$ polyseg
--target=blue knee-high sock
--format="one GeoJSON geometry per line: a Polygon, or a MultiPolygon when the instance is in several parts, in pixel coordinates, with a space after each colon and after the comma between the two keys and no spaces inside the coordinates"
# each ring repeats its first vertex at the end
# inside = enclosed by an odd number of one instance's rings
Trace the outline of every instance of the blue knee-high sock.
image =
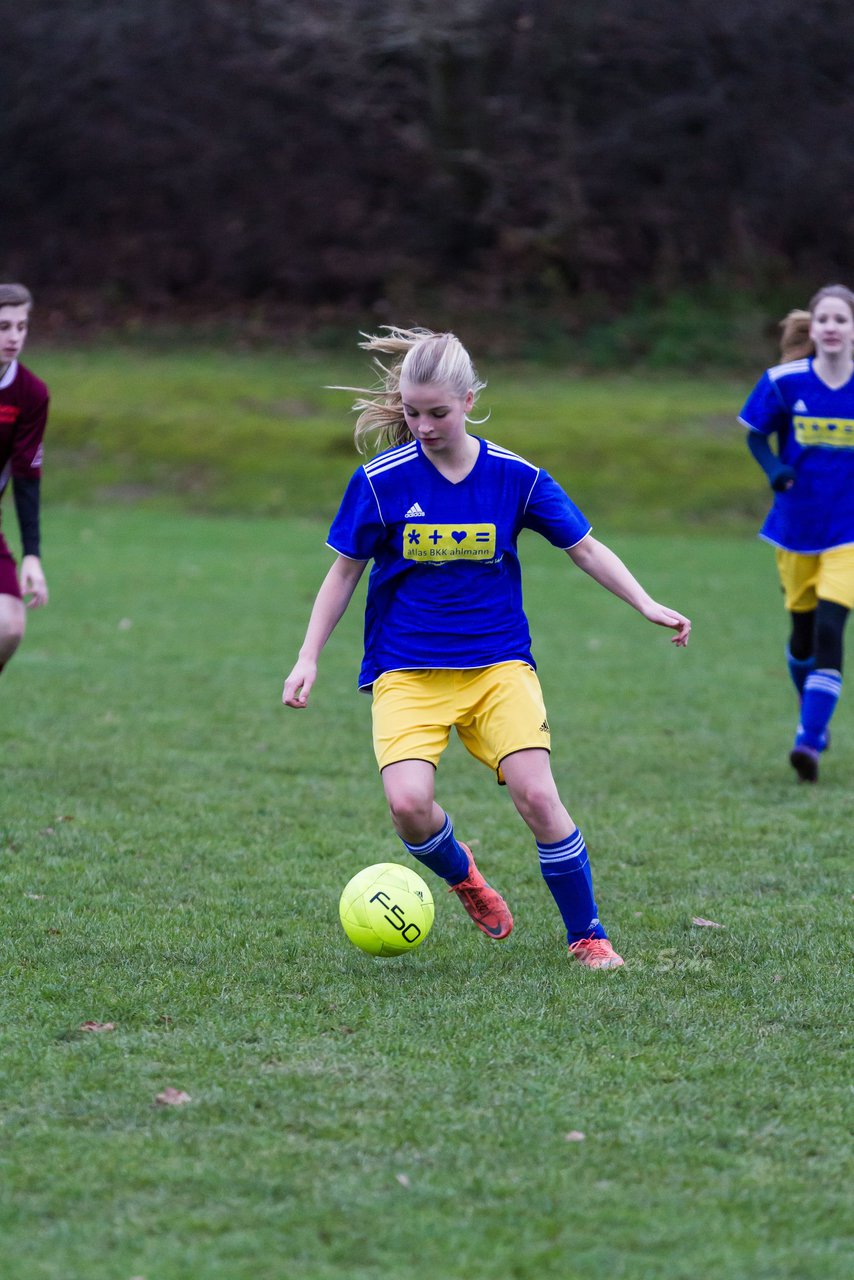
{"type": "Polygon", "coordinates": [[[439,831],[422,844],[414,845],[401,838],[406,849],[420,862],[438,875],[446,880],[449,885],[456,885],[466,878],[469,872],[468,858],[465,852],[455,838],[451,821],[448,815],[445,815],[445,822],[439,831]]]}
{"type": "Polygon", "coordinates": [[[795,659],[792,655],[788,645],[786,651],[787,665],[791,679],[799,696],[803,696],[805,680],[815,670],[815,657],[811,656],[806,659],[795,659]]]}
{"type": "Polygon", "coordinates": [[[568,942],[573,943],[585,938],[607,936],[598,918],[586,845],[580,832],[577,828],[566,840],[551,844],[537,842],[541,871],[547,885],[554,898],[566,926],[568,942]]]}
{"type": "Polygon", "coordinates": [[[801,711],[801,717],[795,740],[795,746],[806,746],[817,751],[823,750],[827,742],[826,731],[841,693],[842,677],[839,671],[828,669],[819,669],[808,676],[805,683],[801,711]]]}

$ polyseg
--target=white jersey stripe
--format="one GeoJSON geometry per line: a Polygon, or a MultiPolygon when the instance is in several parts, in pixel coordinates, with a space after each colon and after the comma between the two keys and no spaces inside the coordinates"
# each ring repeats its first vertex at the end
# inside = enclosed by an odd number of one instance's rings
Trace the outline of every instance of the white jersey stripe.
{"type": "Polygon", "coordinates": [[[487,451],[490,455],[497,457],[519,462],[528,467],[536,471],[540,470],[519,454],[500,446],[498,446],[489,441],[486,441],[487,451]]]}
{"type": "Polygon", "coordinates": [[[772,381],[776,381],[780,378],[788,375],[807,372],[811,364],[807,358],[789,362],[768,369],[768,376],[772,381]]]}
{"type": "Polygon", "coordinates": [[[364,469],[367,475],[379,474],[389,469],[411,461],[417,456],[417,450],[414,444],[403,446],[391,453],[384,453],[364,464],[364,469]]]}

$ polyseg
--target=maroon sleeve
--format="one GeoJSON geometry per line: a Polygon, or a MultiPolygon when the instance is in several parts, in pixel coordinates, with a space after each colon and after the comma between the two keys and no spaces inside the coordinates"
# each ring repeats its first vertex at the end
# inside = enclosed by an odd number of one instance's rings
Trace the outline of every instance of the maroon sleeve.
{"type": "Polygon", "coordinates": [[[12,476],[23,478],[40,478],[44,436],[48,414],[49,398],[47,386],[27,370],[22,368],[19,375],[25,379],[21,389],[21,411],[15,425],[15,431],[10,460],[12,476]]]}

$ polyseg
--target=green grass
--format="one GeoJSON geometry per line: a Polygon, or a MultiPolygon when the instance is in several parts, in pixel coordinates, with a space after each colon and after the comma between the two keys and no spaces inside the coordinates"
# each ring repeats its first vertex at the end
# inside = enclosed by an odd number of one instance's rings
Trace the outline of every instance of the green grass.
{"type": "MultiPolygon", "coordinates": [[[[51,503],[124,502],[173,510],[329,517],[357,460],[352,443],[351,395],[326,389],[329,385],[371,382],[369,362],[355,349],[355,332],[351,351],[342,356],[233,348],[163,351],[137,346],[101,346],[93,349],[32,351],[32,366],[48,381],[53,393],[45,487],[51,503]]],[[[546,466],[581,505],[611,529],[655,531],[753,529],[767,504],[766,486],[747,452],[735,417],[750,387],[749,377],[594,376],[552,366],[497,363],[481,368],[489,383],[474,416],[492,415],[478,430],[546,466]]]]}
{"type": "MultiPolygon", "coordinates": [[[[439,773],[439,796],[517,915],[512,938],[492,945],[440,891],[434,928],[421,948],[400,960],[372,961],[349,945],[337,922],[337,895],[354,871],[377,859],[404,860],[389,826],[369,746],[369,702],[354,692],[360,629],[358,599],[328,647],[311,708],[302,714],[280,708],[281,681],[301,639],[309,604],[329,559],[320,522],[202,517],[129,506],[63,510],[47,507],[46,560],[53,594],[0,683],[4,708],[3,896],[0,1100],[3,1280],[385,1280],[561,1280],[572,1274],[623,1280],[842,1280],[850,1274],[850,952],[851,707],[843,700],[819,788],[797,786],[785,758],[795,710],[782,661],[783,620],[769,552],[749,537],[620,535],[598,528],[656,595],[695,617],[695,635],[684,653],[532,536],[524,542],[528,605],[553,732],[554,766],[563,795],[588,839],[603,917],[628,965],[617,973],[591,974],[568,962],[530,837],[489,775],[454,743],[439,773]],[[170,1085],[192,1096],[184,1108],[157,1108],[154,1096],[170,1085]],[[117,1024],[99,1036],[77,1030],[87,1018],[117,1024]],[[720,921],[722,930],[693,927],[693,915],[720,921]]],[[[98,408],[106,458],[107,420],[130,449],[133,419],[98,408]]],[[[287,475],[288,449],[268,469],[287,475]]],[[[70,391],[56,418],[73,417],[70,391]]],[[[230,448],[237,468],[246,436],[230,448]]]]}

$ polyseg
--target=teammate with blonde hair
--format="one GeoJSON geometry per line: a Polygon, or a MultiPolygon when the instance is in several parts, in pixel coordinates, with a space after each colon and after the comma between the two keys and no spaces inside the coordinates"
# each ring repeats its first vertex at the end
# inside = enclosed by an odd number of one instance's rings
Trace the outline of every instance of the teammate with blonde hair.
{"type": "Polygon", "coordinates": [[[456,838],[451,819],[435,800],[435,773],[453,727],[470,753],[494,771],[535,838],[542,874],[563,918],[570,954],[588,969],[611,969],[622,964],[599,919],[584,839],[560,799],[550,766],[550,731],[523,609],[517,538],[524,527],[538,532],[596,580],[655,624],[673,630],[677,646],[688,643],[690,620],[652,599],[613,552],[592,537],[590,524],[551,476],[515,453],[469,432],[469,417],[482,386],[466,349],[452,333],[392,328],[360,344],[373,354],[382,379],[377,389],[359,394],[356,441],[363,450],[371,440],[389,446],[353,473],[327,541],[337,556],[317,595],[299,657],[284,683],[283,703],[305,709],[315,682],[321,651],[344,612],[368,563],[373,560],[366,601],[364,655],[358,685],[372,694],[373,743],[394,828],[411,855],[446,881],[480,930],[495,940],[508,936],[514,921],[503,897],[484,880],[468,846],[456,838]]]}

